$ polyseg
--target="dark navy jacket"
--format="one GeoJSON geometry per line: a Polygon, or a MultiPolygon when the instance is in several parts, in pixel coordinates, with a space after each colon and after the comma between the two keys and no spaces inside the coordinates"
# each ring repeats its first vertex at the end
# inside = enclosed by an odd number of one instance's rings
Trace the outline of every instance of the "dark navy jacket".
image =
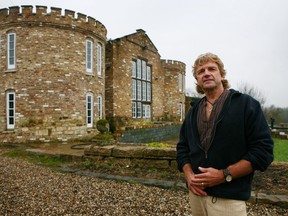
{"type": "MultiPolygon", "coordinates": [[[[230,88],[230,93],[217,120],[215,133],[212,136],[212,144],[207,152],[204,151],[201,145],[197,125],[197,114],[200,101],[193,105],[187,114],[180,131],[179,141],[177,145],[177,158],[178,168],[181,172],[183,167],[187,162],[191,164],[194,173],[199,173],[198,166],[207,168],[212,167],[218,169],[223,169],[243,159],[250,161],[254,170],[264,171],[270,165],[273,160],[273,142],[269,128],[262,111],[259,102],[247,95],[234,90],[230,88]]],[[[221,184],[213,187],[209,187],[205,189],[208,195],[217,197],[241,200],[248,200],[250,197],[252,180],[254,172],[246,176],[237,179],[233,179],[232,182],[221,184]]]]}

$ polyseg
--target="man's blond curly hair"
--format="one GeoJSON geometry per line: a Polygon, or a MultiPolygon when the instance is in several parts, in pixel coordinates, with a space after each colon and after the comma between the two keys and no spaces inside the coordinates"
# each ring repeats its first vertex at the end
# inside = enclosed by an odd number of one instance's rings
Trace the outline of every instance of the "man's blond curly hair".
{"type": "MultiPolygon", "coordinates": [[[[209,53],[202,54],[195,60],[193,68],[193,75],[196,80],[197,80],[197,68],[211,61],[217,64],[221,74],[224,78],[222,81],[222,86],[223,84],[224,89],[228,89],[230,86],[228,80],[225,79],[226,74],[226,70],[224,69],[224,65],[220,58],[216,55],[208,52],[209,53]]],[[[201,94],[204,94],[204,92],[202,88],[198,85],[196,83],[196,91],[201,94]]]]}

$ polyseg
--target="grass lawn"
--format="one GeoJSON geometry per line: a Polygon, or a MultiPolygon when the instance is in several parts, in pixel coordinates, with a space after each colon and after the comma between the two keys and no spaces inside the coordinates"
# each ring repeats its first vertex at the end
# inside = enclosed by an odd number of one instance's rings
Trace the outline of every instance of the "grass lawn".
{"type": "Polygon", "coordinates": [[[276,139],[274,139],[274,161],[281,162],[288,162],[288,140],[276,139]]]}

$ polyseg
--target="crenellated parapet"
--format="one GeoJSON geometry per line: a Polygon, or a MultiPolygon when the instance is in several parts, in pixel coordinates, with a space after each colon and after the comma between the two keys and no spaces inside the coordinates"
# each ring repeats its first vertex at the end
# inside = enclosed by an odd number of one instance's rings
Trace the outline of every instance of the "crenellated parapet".
{"type": "Polygon", "coordinates": [[[89,35],[90,34],[96,35],[102,39],[102,40],[106,40],[107,30],[103,24],[97,20],[89,16],[69,10],[65,9],[64,11],[64,15],[62,15],[62,8],[51,7],[51,10],[48,14],[46,6],[36,6],[36,13],[33,12],[33,6],[27,5],[21,6],[21,12],[19,6],[15,6],[7,8],[0,9],[0,29],[4,27],[11,26],[11,27],[16,26],[22,25],[33,26],[50,26],[57,27],[65,29],[72,29],[73,31],[77,31],[84,32],[89,35]]]}
{"type": "Polygon", "coordinates": [[[171,71],[181,72],[185,74],[186,68],[186,64],[180,61],[175,60],[161,59],[161,61],[162,67],[171,71]]]}

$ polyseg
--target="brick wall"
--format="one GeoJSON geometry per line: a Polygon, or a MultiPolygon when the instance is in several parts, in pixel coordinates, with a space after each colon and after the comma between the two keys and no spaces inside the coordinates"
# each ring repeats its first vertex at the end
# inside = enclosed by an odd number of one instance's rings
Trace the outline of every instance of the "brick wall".
{"type": "Polygon", "coordinates": [[[51,13],[47,13],[47,7],[36,6],[36,13],[32,13],[32,6],[22,6],[22,14],[17,6],[0,10],[0,34],[1,38],[0,67],[0,99],[1,103],[0,118],[0,139],[4,142],[42,141],[76,139],[85,136],[89,136],[98,130],[86,128],[86,92],[93,93],[95,110],[94,117],[95,125],[98,117],[97,109],[97,95],[102,97],[105,104],[105,67],[102,68],[102,75],[98,76],[96,70],[97,56],[96,47],[99,42],[103,47],[102,65],[105,65],[105,59],[106,29],[101,23],[93,18],[78,13],[76,18],[74,11],[65,10],[65,15],[61,15],[61,8],[51,8],[51,13]],[[15,130],[6,130],[6,93],[9,89],[16,93],[16,113],[15,130]],[[16,32],[16,67],[13,71],[7,69],[7,32],[16,32]],[[93,75],[87,75],[86,70],[86,38],[93,40],[94,44],[93,60],[94,62],[93,75]]]}
{"type": "Polygon", "coordinates": [[[161,60],[157,49],[146,33],[140,28],[137,32],[111,41],[106,41],[107,32],[105,26],[100,22],[83,14],[68,10],[52,7],[49,13],[46,6],[37,6],[34,14],[32,6],[15,7],[0,9],[0,120],[0,141],[7,142],[66,140],[92,136],[98,133],[95,126],[98,118],[98,110],[97,97],[101,96],[103,100],[103,117],[119,117],[125,119],[126,125],[132,122],[168,120],[179,121],[179,103],[184,103],[184,91],[179,93],[178,74],[185,76],[185,64],[179,61],[161,60]],[[151,101],[144,102],[151,106],[151,116],[144,119],[140,118],[132,118],[132,61],[137,60],[146,61],[151,68],[151,101]],[[13,130],[7,129],[6,111],[6,95],[9,90],[15,92],[16,102],[15,128],[13,130]],[[16,33],[16,68],[8,71],[7,62],[7,35],[11,32],[16,33]],[[86,95],[89,91],[94,97],[93,128],[87,128],[86,119],[86,95]],[[93,75],[86,74],[86,39],[93,40],[93,75]],[[97,75],[97,43],[102,44],[102,76],[97,75]]]}
{"type": "Polygon", "coordinates": [[[164,70],[165,78],[165,116],[166,120],[175,121],[179,121],[183,119],[184,119],[185,113],[185,79],[186,65],[183,63],[178,61],[168,60],[161,60],[161,63],[164,70]],[[179,112],[179,104],[182,104],[182,119],[180,119],[179,112]],[[179,74],[180,75],[182,80],[182,84],[183,85],[179,84],[179,74]]]}
{"type": "Polygon", "coordinates": [[[132,117],[132,60],[139,59],[145,59],[152,68],[152,109],[153,117],[163,116],[162,113],[164,109],[164,76],[160,60],[160,56],[155,47],[143,30],[138,30],[136,33],[120,38],[108,42],[106,49],[106,76],[107,80],[106,85],[106,97],[110,99],[106,101],[106,111],[108,117],[121,117],[131,119],[132,117]]]}
{"type": "MultiPolygon", "coordinates": [[[[179,121],[179,104],[183,103],[183,113],[185,113],[185,93],[184,95],[186,66],[183,62],[168,60],[161,60],[160,55],[157,49],[148,36],[143,30],[139,29],[136,33],[109,41],[106,47],[106,98],[110,98],[106,102],[106,111],[107,117],[121,117],[125,119],[132,119],[132,61],[136,59],[144,59],[150,65],[152,70],[151,79],[152,89],[151,112],[151,119],[143,119],[146,121],[157,121],[166,120],[179,121]],[[181,74],[183,78],[183,88],[181,92],[179,91],[178,80],[178,75],[181,74]]],[[[143,118],[134,118],[133,121],[141,121],[143,118]]]]}

